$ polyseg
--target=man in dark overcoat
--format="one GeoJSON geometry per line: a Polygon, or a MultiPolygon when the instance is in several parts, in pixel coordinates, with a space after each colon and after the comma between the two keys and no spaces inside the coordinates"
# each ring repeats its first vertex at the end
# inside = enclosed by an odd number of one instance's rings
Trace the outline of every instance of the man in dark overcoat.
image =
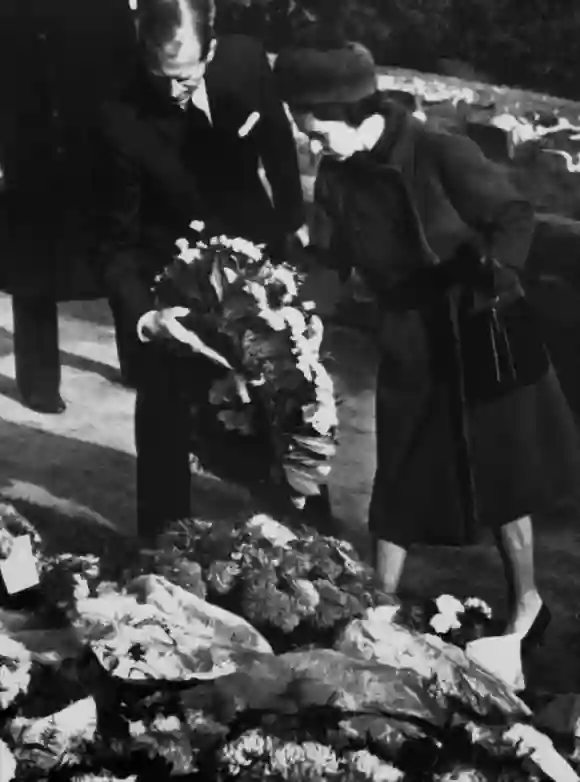
{"type": "Polygon", "coordinates": [[[140,0],[135,14],[142,59],[133,77],[115,100],[103,106],[101,120],[102,154],[100,191],[102,196],[101,249],[102,272],[111,295],[122,305],[132,338],[141,350],[137,388],[136,423],[138,529],[143,538],[155,535],[164,521],[189,516],[191,509],[189,408],[193,399],[206,400],[214,367],[204,356],[181,355],[177,346],[179,329],[175,310],[156,311],[151,288],[155,277],[171,259],[176,239],[185,234],[192,220],[202,220],[208,229],[267,243],[279,256],[287,239],[303,225],[302,193],[292,132],[265,54],[259,44],[244,36],[215,38],[213,1],[207,0],[140,0]],[[260,175],[259,160],[263,165],[271,192],[271,198],[260,175]]]}
{"type": "Polygon", "coordinates": [[[2,0],[0,7],[0,166],[3,171],[3,187],[0,199],[0,289],[13,295],[14,341],[17,385],[25,404],[42,413],[61,413],[65,406],[60,396],[60,363],[58,343],[57,301],[92,298],[102,294],[90,268],[92,193],[92,147],[91,130],[96,106],[109,95],[123,69],[128,67],[134,56],[134,32],[127,0],[2,0]]]}

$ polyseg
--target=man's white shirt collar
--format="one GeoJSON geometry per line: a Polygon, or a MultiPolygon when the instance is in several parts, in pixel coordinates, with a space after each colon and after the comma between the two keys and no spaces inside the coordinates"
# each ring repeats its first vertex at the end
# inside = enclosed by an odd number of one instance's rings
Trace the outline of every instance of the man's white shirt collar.
{"type": "Polygon", "coordinates": [[[205,114],[211,125],[213,123],[205,79],[202,79],[199,85],[192,94],[190,99],[193,105],[205,114]]]}

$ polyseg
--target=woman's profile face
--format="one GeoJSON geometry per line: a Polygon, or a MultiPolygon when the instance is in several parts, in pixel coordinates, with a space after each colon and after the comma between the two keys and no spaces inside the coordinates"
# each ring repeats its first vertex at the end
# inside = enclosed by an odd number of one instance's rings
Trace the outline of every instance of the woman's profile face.
{"type": "Polygon", "coordinates": [[[322,145],[323,153],[339,160],[350,158],[359,148],[359,140],[358,129],[350,125],[345,121],[340,119],[319,119],[311,112],[298,112],[294,114],[297,127],[303,133],[309,137],[311,141],[317,141],[322,145]]]}

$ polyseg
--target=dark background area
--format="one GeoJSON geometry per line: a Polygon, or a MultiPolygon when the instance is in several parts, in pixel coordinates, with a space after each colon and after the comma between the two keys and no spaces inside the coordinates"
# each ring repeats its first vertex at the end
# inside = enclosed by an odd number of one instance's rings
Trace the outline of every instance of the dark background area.
{"type": "Polygon", "coordinates": [[[580,38],[580,4],[575,0],[426,0],[218,0],[219,26],[224,31],[246,32],[261,38],[272,52],[288,42],[307,41],[312,36],[332,36],[338,32],[366,43],[373,52],[379,65],[408,68],[520,87],[576,99],[580,92],[578,42],[580,38]]]}

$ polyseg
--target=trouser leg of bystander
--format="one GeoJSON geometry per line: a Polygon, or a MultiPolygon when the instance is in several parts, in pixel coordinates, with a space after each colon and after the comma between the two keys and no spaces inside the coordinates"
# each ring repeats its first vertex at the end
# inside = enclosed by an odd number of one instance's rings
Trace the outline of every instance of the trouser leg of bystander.
{"type": "Polygon", "coordinates": [[[16,382],[24,403],[33,410],[44,413],[62,413],[66,407],[60,395],[61,371],[59,348],[58,319],[58,304],[53,298],[42,295],[13,295],[12,302],[14,333],[14,347],[16,382]]]}

